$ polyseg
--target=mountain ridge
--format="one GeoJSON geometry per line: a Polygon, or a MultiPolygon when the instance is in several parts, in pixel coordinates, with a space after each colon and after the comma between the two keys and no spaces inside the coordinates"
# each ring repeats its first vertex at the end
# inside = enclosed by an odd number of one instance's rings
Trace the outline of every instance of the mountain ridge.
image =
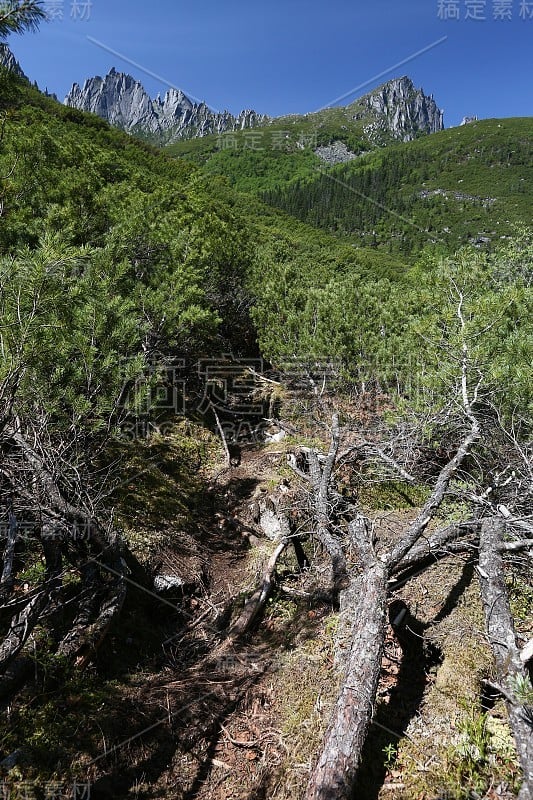
{"type": "Polygon", "coordinates": [[[392,79],[345,107],[335,107],[303,115],[291,115],[274,118],[247,108],[235,116],[228,111],[218,112],[209,108],[205,102],[193,102],[181,89],[171,88],[164,95],[151,98],[139,81],[126,73],[118,72],[113,67],[104,78],[97,76],[87,79],[82,87],[76,82],[64,100],[65,105],[96,114],[129,133],[143,136],[160,144],[171,144],[184,140],[266,126],[280,120],[319,119],[330,112],[346,114],[348,126],[366,121],[365,130],[369,143],[380,144],[383,138],[391,137],[396,140],[409,141],[420,135],[436,132],[444,128],[443,113],[438,107],[433,97],[416,88],[408,75],[392,79]]]}
{"type": "Polygon", "coordinates": [[[104,78],[97,76],[87,79],[82,87],[75,82],[65,99],[65,105],[96,114],[129,133],[142,135],[157,139],[159,143],[170,143],[177,140],[200,137],[210,134],[249,128],[267,122],[269,118],[247,108],[235,116],[228,111],[218,112],[212,110],[203,102],[193,102],[181,89],[169,88],[162,100],[160,95],[152,99],[138,80],[125,73],[117,72],[113,67],[104,78]]]}

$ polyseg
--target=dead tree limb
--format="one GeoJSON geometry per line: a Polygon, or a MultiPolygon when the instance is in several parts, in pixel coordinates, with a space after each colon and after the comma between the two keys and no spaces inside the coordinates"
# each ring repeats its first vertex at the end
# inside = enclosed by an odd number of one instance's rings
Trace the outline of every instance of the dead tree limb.
{"type": "Polygon", "coordinates": [[[509,697],[516,697],[518,684],[528,685],[529,679],[517,645],[513,619],[510,608],[504,574],[504,565],[500,550],[505,530],[505,524],[500,520],[492,518],[484,521],[481,528],[480,542],[479,577],[488,639],[494,657],[499,682],[505,690],[505,694],[510,721],[524,778],[518,800],[533,800],[533,726],[520,699],[510,702],[509,697]]]}
{"type": "Polygon", "coordinates": [[[332,581],[335,589],[339,589],[346,582],[347,568],[346,560],[341,541],[331,531],[330,483],[338,452],[340,436],[338,414],[334,414],[332,419],[331,440],[329,451],[323,466],[321,466],[317,451],[312,449],[306,451],[308,458],[311,484],[313,494],[312,499],[317,527],[316,535],[330,557],[332,565],[332,581]]]}
{"type": "Polygon", "coordinates": [[[100,607],[97,619],[87,629],[83,635],[83,644],[76,649],[75,666],[79,669],[83,670],[94,656],[102,643],[114,619],[120,614],[126,595],[127,590],[125,581],[119,580],[109,592],[100,607]]]}
{"type": "Polygon", "coordinates": [[[229,470],[231,466],[231,456],[225,433],[213,403],[210,403],[210,407],[213,412],[217,428],[220,435],[223,446],[225,457],[225,467],[229,470]]]}
{"type": "MultiPolygon", "coordinates": [[[[346,660],[346,669],[340,693],[314,770],[308,785],[306,800],[348,800],[352,797],[355,780],[368,727],[372,717],[380,670],[385,630],[385,611],[389,576],[402,565],[403,560],[423,535],[443,501],[450,482],[479,436],[479,427],[468,406],[467,416],[471,424],[452,459],[442,469],[431,494],[420,513],[390,554],[376,556],[367,521],[359,515],[348,526],[350,539],[358,558],[357,567],[350,572],[348,588],[341,595],[342,607],[349,607],[351,618],[351,639],[346,660]]],[[[454,534],[455,529],[440,535],[441,543],[454,534]]],[[[418,558],[424,550],[414,554],[418,558]]]]}
{"type": "Polygon", "coordinates": [[[472,446],[479,439],[480,431],[476,418],[472,418],[470,430],[461,443],[453,458],[447,463],[438,476],[434,489],[416,519],[409,527],[405,535],[392,551],[387,560],[389,571],[393,570],[402,560],[423,534],[442,502],[451,480],[470,451],[472,446]]]}
{"type": "Polygon", "coordinates": [[[412,475],[394,458],[386,453],[383,448],[377,444],[363,439],[362,441],[349,449],[339,457],[339,463],[343,463],[349,460],[350,456],[354,453],[362,451],[367,451],[378,456],[380,460],[388,466],[402,478],[406,482],[410,484],[416,483],[416,478],[412,475]]]}
{"type": "Polygon", "coordinates": [[[37,593],[12,620],[7,634],[4,639],[0,647],[0,672],[6,669],[9,665],[20,652],[38,621],[40,616],[48,601],[48,592],[43,590],[37,593]]]}
{"type": "Polygon", "coordinates": [[[15,551],[17,541],[18,527],[17,518],[10,507],[8,518],[8,528],[6,545],[4,550],[2,574],[0,578],[0,598],[3,599],[10,594],[13,584],[13,576],[12,576],[15,551]]]}
{"type": "Polygon", "coordinates": [[[526,539],[510,542],[505,542],[500,545],[499,550],[502,552],[514,552],[524,550],[529,550],[533,549],[533,539],[526,539]]]}
{"type": "Polygon", "coordinates": [[[409,550],[401,561],[390,569],[390,574],[395,576],[400,572],[405,572],[420,565],[429,560],[438,560],[452,554],[470,551],[474,549],[478,540],[481,523],[474,520],[452,524],[436,531],[429,536],[425,537],[409,550]]]}

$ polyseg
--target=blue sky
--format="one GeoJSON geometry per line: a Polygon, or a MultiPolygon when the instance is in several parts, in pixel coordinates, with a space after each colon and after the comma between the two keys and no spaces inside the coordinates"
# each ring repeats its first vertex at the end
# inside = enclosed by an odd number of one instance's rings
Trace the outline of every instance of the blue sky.
{"type": "Polygon", "coordinates": [[[332,104],[335,99],[366,83],[342,103],[346,103],[390,78],[407,74],[444,108],[446,126],[458,124],[464,115],[484,117],[529,116],[533,114],[533,1],[523,0],[284,0],[196,0],[151,0],[45,0],[44,4],[57,18],[41,27],[39,33],[11,37],[9,43],[27,75],[62,99],[74,81],[81,83],[89,76],[105,74],[113,66],[138,78],[152,95],[166,90],[166,83],[182,88],[189,96],[205,100],[213,109],[237,112],[246,107],[273,115],[311,111],[332,104]],[[401,66],[393,67],[432,45],[430,49],[401,66]]]}

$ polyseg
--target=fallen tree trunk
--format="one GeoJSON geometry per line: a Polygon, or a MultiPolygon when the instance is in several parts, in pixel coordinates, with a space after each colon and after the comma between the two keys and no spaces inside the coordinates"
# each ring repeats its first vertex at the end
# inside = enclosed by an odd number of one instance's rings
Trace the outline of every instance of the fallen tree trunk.
{"type": "Polygon", "coordinates": [[[479,575],[482,601],[484,610],[487,635],[496,665],[498,681],[504,688],[511,727],[524,777],[522,786],[518,796],[519,800],[533,800],[533,730],[532,721],[526,714],[526,708],[516,696],[519,685],[528,686],[529,677],[521,658],[518,646],[505,582],[504,563],[500,552],[506,525],[502,520],[491,518],[484,521],[481,528],[480,542],[479,575]]]}
{"type": "Polygon", "coordinates": [[[331,531],[330,508],[330,483],[338,452],[340,436],[339,429],[339,414],[333,414],[331,440],[329,451],[322,468],[317,450],[309,449],[302,450],[307,456],[309,467],[309,477],[312,489],[312,499],[317,527],[316,535],[330,557],[332,566],[332,579],[333,587],[337,591],[347,584],[347,565],[342,543],[331,531]]]}
{"type": "Polygon", "coordinates": [[[359,552],[362,571],[352,576],[348,588],[341,593],[341,605],[353,618],[350,646],[342,686],[324,742],[318,762],[310,778],[306,796],[306,800],[348,800],[351,796],[365,738],[373,713],[375,697],[380,673],[385,631],[387,588],[387,574],[385,564],[377,559],[372,544],[371,537],[366,521],[361,518],[350,525],[351,539],[359,552]]]}
{"type": "MultiPolygon", "coordinates": [[[[371,721],[380,671],[386,623],[385,611],[389,577],[403,565],[403,561],[419,541],[441,505],[451,481],[479,435],[479,428],[475,418],[470,418],[471,425],[452,458],[441,470],[430,496],[415,520],[409,525],[404,535],[389,553],[377,559],[367,521],[359,515],[348,525],[351,542],[357,555],[358,566],[350,572],[348,589],[341,593],[342,602],[351,612],[351,638],[346,660],[346,669],[340,692],[317,763],[308,785],[306,800],[348,800],[352,798],[356,775],[368,727],[371,721]]],[[[456,532],[452,529],[436,539],[442,543],[456,532]]],[[[427,553],[426,549],[414,553],[416,559],[427,553]]],[[[332,445],[329,453],[337,452],[332,445]]],[[[332,464],[326,478],[331,476],[332,464]]]]}

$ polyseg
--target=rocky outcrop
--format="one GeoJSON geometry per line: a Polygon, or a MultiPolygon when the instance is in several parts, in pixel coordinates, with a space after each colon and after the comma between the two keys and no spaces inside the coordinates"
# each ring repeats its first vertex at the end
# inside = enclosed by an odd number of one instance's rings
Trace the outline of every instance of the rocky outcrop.
{"type": "Polygon", "coordinates": [[[204,136],[208,134],[245,129],[267,122],[269,118],[250,110],[244,110],[237,117],[227,111],[215,112],[204,103],[194,103],[179,89],[169,89],[162,99],[159,95],[154,99],[150,98],[141,83],[129,75],[112,70],[103,78],[98,76],[88,79],[82,88],[75,83],[64,101],[66,105],[96,114],[116,126],[130,133],[145,135],[165,143],[204,136]]]}
{"type": "Polygon", "coordinates": [[[409,141],[421,134],[427,134],[437,132],[444,128],[443,119],[443,113],[438,107],[432,95],[426,96],[422,89],[416,89],[410,78],[402,77],[387,82],[376,90],[357,101],[356,103],[375,118],[365,126],[365,131],[371,140],[379,139],[381,134],[387,134],[398,140],[409,141]]]}
{"type": "Polygon", "coordinates": [[[0,43],[0,65],[21,78],[26,78],[18,62],[8,46],[4,43],[0,43]]]}
{"type": "Polygon", "coordinates": [[[348,162],[358,157],[356,154],[349,150],[345,143],[337,140],[328,145],[316,148],[314,152],[323,162],[330,166],[348,162]]]}

